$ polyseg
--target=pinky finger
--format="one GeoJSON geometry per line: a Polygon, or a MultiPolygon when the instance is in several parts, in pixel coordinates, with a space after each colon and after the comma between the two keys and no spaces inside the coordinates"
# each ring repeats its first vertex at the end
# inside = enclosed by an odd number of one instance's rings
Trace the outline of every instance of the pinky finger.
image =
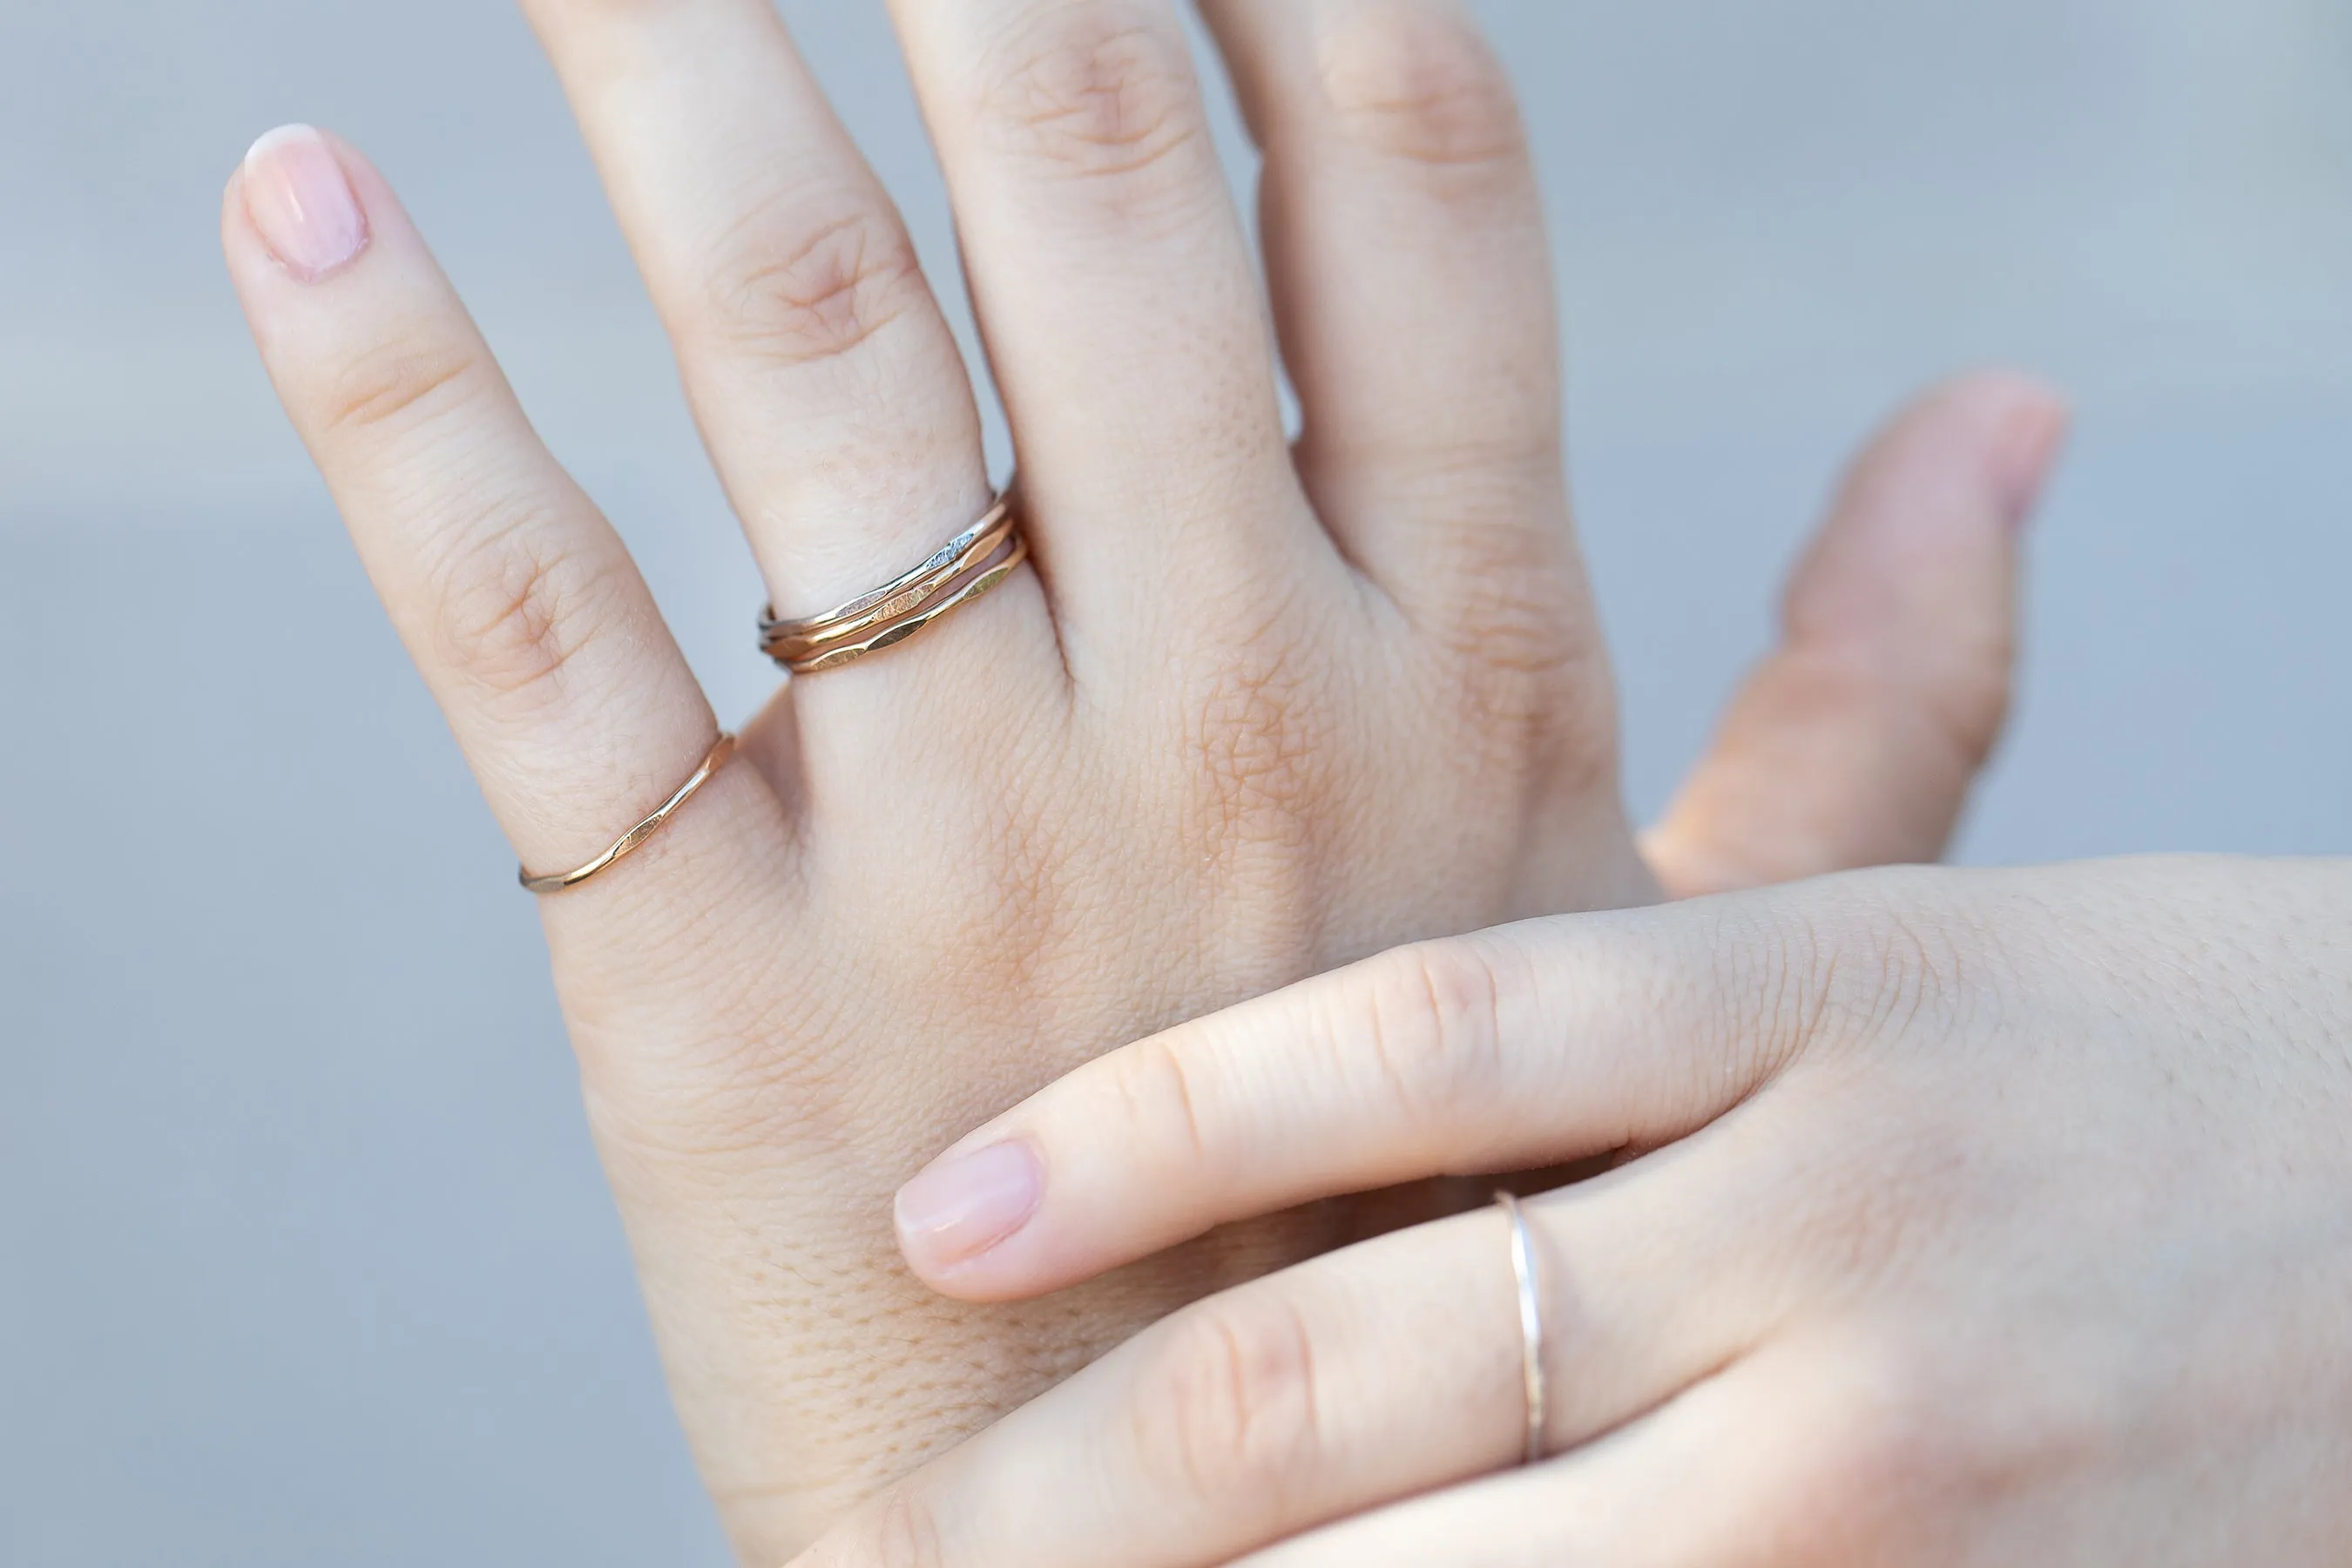
{"type": "Polygon", "coordinates": [[[370,575],[524,863],[560,869],[589,859],[674,789],[711,744],[715,725],[709,707],[619,538],[537,438],[476,328],[383,180],[347,146],[306,127],[287,127],[257,142],[226,190],[222,235],[231,274],[271,378],[341,510],[370,575]]]}

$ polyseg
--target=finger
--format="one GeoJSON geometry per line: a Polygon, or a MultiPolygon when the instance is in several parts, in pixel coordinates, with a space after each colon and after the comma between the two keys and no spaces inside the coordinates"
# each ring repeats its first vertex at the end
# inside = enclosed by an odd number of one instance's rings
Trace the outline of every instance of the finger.
{"type": "Polygon", "coordinates": [[[1659,1568],[1762,1568],[1766,1565],[1892,1561],[1869,1529],[1897,1502],[1883,1483],[1892,1473],[1887,1451],[1872,1452],[1864,1426],[1847,1413],[1863,1403],[1826,1372],[1822,1359],[1775,1347],[1685,1391],[1658,1411],[1576,1454],[1362,1515],[1241,1559],[1233,1568],[1545,1568],[1570,1563],[1636,1563],[1659,1568]]]}
{"type": "MultiPolygon", "coordinates": [[[[1521,1457],[1528,1409],[1508,1225],[1492,1209],[1387,1237],[1238,1289],[1183,1312],[866,1507],[803,1566],[835,1568],[888,1561],[889,1534],[915,1527],[940,1568],[1186,1568],[1222,1562],[1307,1528],[1498,1469],[1521,1457]]],[[[1550,1196],[1526,1205],[1536,1243],[1549,1391],[1546,1451],[1561,1452],[1637,1416],[1748,1352],[1782,1309],[1763,1237],[1773,1215],[1751,1165],[1701,1160],[1550,1196]]]]}
{"type": "Polygon", "coordinates": [[[2007,374],[1979,374],[1947,384],[1916,405],[1882,434],[1854,468],[1831,519],[1793,575],[1785,601],[1782,644],[1752,676],[1725,718],[1714,745],[1644,847],[1663,882],[1679,896],[1751,887],[1868,865],[1931,861],[1940,857],[2006,720],[2013,673],[2021,535],[2058,456],[2069,420],[2063,402],[2037,384],[2007,374]]]}
{"type": "Polygon", "coordinates": [[[824,100],[769,0],[690,0],[651,5],[625,0],[525,0],[566,90],[676,350],[696,416],[782,616],[816,614],[912,567],[987,510],[988,485],[976,404],[962,361],[894,205],[824,100]]]}
{"type": "Polygon", "coordinates": [[[978,315],[1013,432],[1029,516],[1066,614],[1119,626],[1129,644],[1165,661],[1167,630],[1236,582],[1286,584],[1301,571],[1338,567],[1297,491],[1281,427],[1272,351],[1255,271],[1215,153],[1187,42],[1171,0],[891,0],[915,83],[948,179],[978,315]]]}
{"type": "Polygon", "coordinates": [[[1298,466],[1318,511],[1351,559],[1406,605],[1460,611],[1504,594],[1527,603],[1528,573],[1569,581],[1571,604],[1585,596],[1567,514],[1553,281],[1538,182],[1507,75],[1462,0],[1314,0],[1302,4],[1205,0],[1202,8],[1230,63],[1249,122],[1265,152],[1262,231],[1286,363],[1305,412],[1298,466]]]}
{"type": "Polygon", "coordinates": [[[1403,949],[1178,1028],[1085,1066],[959,1144],[900,1191],[896,1213],[902,1251],[934,1289],[976,1300],[1052,1290],[1238,1218],[1434,1176],[1540,1168],[1684,1136],[1738,1101],[1799,1047],[1786,1021],[1809,1016],[1802,999],[1813,984],[1809,931],[1832,929],[1842,917],[1818,896],[1793,910],[1758,900],[1541,921],[1403,949]]]}
{"type": "MultiPolygon", "coordinates": [[[[488,351],[383,180],[347,146],[297,126],[263,137],[227,187],[222,226],[228,265],[269,374],[341,510],[372,578],[525,865],[557,871],[587,861],[676,790],[713,742],[713,717],[621,542],[535,437],[488,351]]],[[[650,864],[659,842],[628,869],[650,864]]]]}

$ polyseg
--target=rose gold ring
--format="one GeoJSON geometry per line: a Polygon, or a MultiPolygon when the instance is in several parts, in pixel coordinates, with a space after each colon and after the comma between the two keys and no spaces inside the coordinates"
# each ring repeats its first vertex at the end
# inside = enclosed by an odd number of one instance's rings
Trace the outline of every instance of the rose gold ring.
{"type": "Polygon", "coordinates": [[[566,890],[589,880],[643,846],[670,820],[698,791],[725,766],[733,755],[737,744],[735,736],[722,732],[694,773],[669,799],[593,860],[570,872],[537,877],[525,868],[518,868],[521,887],[535,895],[545,895],[566,890]]]}
{"type": "Polygon", "coordinates": [[[776,619],[771,607],[760,622],[761,647],[775,662],[797,676],[835,668],[908,640],[1004,582],[1027,558],[1027,546],[1019,531],[1012,491],[1007,489],[982,519],[902,576],[819,616],[789,621],[776,619]]]}

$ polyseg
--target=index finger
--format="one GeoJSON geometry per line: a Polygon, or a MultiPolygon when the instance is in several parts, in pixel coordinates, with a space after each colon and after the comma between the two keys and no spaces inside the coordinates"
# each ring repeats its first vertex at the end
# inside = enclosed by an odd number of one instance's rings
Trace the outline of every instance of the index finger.
{"type": "Polygon", "coordinates": [[[1825,916],[1769,893],[1608,915],[1556,918],[1402,949],[1147,1039],[1083,1067],[962,1142],[899,1191],[896,1214],[902,1251],[933,1289],[975,1301],[1016,1299],[1059,1289],[1235,1220],[1329,1196],[1434,1177],[1527,1170],[1674,1141],[1696,1131],[1748,1096],[1800,1048],[1829,977],[1815,947],[1825,916]]]}
{"type": "Polygon", "coordinates": [[[223,241],[231,273],[270,376],[342,512],[370,574],[524,863],[549,870],[582,865],[669,795],[711,746],[716,721],[621,541],[535,435],[477,329],[383,178],[347,145],[299,125],[262,138],[232,180],[224,202],[223,241]]]}

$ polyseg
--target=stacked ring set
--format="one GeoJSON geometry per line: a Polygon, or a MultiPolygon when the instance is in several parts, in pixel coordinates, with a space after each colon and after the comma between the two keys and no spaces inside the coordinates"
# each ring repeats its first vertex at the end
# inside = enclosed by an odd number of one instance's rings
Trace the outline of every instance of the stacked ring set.
{"type": "Polygon", "coordinates": [[[781,622],[770,611],[760,623],[761,647],[775,662],[797,677],[834,668],[909,639],[1006,580],[1026,558],[1026,544],[1015,524],[1010,490],[1000,496],[987,515],[903,576],[818,616],[781,622]]]}

